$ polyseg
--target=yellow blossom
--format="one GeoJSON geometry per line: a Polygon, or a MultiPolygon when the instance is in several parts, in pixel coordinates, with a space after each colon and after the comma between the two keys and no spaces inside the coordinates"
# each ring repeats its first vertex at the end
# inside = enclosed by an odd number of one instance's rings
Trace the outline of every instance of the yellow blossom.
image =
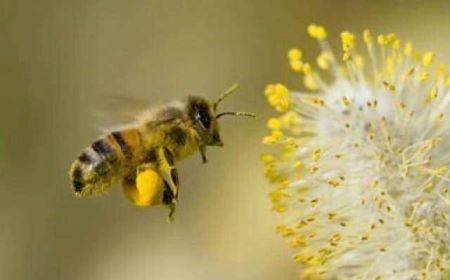
{"type": "Polygon", "coordinates": [[[292,96],[289,90],[281,84],[267,85],[266,96],[269,104],[284,114],[268,119],[267,126],[272,132],[262,140],[266,144],[274,145],[275,154],[262,156],[265,174],[273,186],[270,195],[273,211],[278,212],[284,221],[276,228],[294,251],[294,261],[299,267],[301,279],[450,279],[450,193],[449,189],[450,175],[450,123],[447,119],[450,108],[450,78],[446,67],[437,62],[433,52],[417,53],[410,42],[403,43],[396,34],[374,35],[366,29],[363,33],[364,46],[368,50],[361,53],[354,34],[347,31],[341,33],[344,63],[335,61],[326,41],[326,28],[313,24],[307,27],[308,34],[319,41],[322,51],[317,58],[317,65],[328,74],[325,79],[307,63],[301,61],[302,54],[295,49],[288,52],[291,67],[302,73],[303,83],[309,92],[300,92],[292,96]]]}

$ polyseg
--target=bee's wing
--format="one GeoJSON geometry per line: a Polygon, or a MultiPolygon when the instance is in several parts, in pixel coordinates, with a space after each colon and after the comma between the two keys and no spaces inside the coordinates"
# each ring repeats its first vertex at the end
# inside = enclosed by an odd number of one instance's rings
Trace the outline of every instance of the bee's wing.
{"type": "Polygon", "coordinates": [[[154,127],[171,122],[181,122],[185,121],[184,103],[177,101],[160,106],[157,106],[147,110],[138,116],[138,120],[142,123],[145,123],[148,128],[154,127]]]}
{"type": "Polygon", "coordinates": [[[149,101],[126,95],[116,95],[101,96],[99,101],[93,103],[94,108],[90,109],[95,124],[102,133],[113,131],[129,125],[135,123],[138,116],[147,110],[150,106],[149,101]]]}

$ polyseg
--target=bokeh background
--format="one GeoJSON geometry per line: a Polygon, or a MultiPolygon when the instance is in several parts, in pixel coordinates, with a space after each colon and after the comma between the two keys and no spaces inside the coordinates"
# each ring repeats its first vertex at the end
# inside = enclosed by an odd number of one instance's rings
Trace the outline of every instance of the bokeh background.
{"type": "MultiPolygon", "coordinates": [[[[263,178],[259,155],[264,149],[260,143],[269,109],[262,95],[266,83],[281,81],[294,88],[301,84],[286,66],[286,50],[293,46],[300,46],[311,60],[319,52],[315,42],[307,38],[305,28],[310,23],[320,23],[328,27],[332,43],[339,48],[338,33],[345,28],[358,33],[367,27],[376,32],[397,32],[401,37],[411,39],[418,48],[435,50],[440,59],[450,65],[450,2],[425,0],[369,1],[317,0],[313,1],[163,0],[40,0],[0,0],[0,279],[260,279],[295,279],[297,274],[289,249],[273,230],[276,220],[267,197],[268,185],[263,178]],[[239,93],[225,103],[223,108],[253,111],[259,115],[258,120],[224,118],[222,125],[225,148],[208,150],[209,164],[203,165],[197,155],[178,166],[183,187],[181,200],[174,224],[166,224],[167,210],[162,208],[137,209],[125,200],[119,188],[114,188],[108,196],[95,199],[76,199],[71,192],[67,171],[71,162],[98,134],[93,114],[105,98],[118,94],[159,104],[195,93],[214,99],[235,82],[242,84],[239,93]]],[[[112,114],[121,108],[113,107],[112,114]]]]}

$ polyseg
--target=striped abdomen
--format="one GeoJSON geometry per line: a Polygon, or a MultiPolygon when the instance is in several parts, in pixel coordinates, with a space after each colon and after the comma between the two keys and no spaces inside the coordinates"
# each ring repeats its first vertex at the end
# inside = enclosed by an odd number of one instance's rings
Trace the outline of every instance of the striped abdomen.
{"type": "Polygon", "coordinates": [[[88,195],[102,194],[110,188],[113,184],[117,182],[132,168],[135,157],[139,152],[141,145],[140,132],[136,129],[127,129],[120,131],[114,132],[94,142],[90,147],[86,148],[78,158],[72,165],[70,173],[75,194],[83,196],[88,195]]]}

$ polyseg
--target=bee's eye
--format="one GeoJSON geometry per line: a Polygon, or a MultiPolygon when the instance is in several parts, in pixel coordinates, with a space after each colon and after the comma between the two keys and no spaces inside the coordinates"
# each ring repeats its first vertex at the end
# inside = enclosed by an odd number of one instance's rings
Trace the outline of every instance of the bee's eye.
{"type": "Polygon", "coordinates": [[[198,110],[200,111],[197,111],[195,117],[196,119],[205,130],[209,129],[211,124],[211,120],[209,114],[206,112],[202,110],[198,110]]]}

